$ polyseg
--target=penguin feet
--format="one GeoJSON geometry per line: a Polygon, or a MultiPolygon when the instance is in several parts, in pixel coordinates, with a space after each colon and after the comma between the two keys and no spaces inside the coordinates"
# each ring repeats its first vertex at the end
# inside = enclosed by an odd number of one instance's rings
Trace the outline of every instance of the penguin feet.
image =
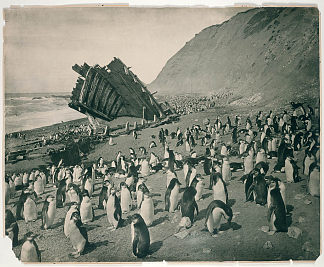
{"type": "Polygon", "coordinates": [[[272,230],[267,233],[269,235],[275,235],[273,234],[277,231],[272,230]]]}
{"type": "Polygon", "coordinates": [[[81,253],[78,251],[70,253],[71,256],[75,258],[77,258],[81,256],[81,253]]]}

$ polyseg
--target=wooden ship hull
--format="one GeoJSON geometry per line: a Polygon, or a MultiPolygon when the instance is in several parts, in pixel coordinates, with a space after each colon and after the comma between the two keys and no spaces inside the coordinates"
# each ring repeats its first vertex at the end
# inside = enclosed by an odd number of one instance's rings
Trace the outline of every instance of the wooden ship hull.
{"type": "Polygon", "coordinates": [[[76,64],[71,68],[80,75],[78,79],[75,87],[72,92],[70,107],[82,113],[91,115],[96,118],[100,118],[107,121],[111,121],[118,117],[127,116],[147,119],[148,120],[153,120],[155,114],[157,118],[164,118],[168,115],[173,113],[167,104],[160,105],[146,87],[128,67],[117,57],[106,66],[102,67],[98,65],[92,67],[85,63],[81,66],[76,64]]]}

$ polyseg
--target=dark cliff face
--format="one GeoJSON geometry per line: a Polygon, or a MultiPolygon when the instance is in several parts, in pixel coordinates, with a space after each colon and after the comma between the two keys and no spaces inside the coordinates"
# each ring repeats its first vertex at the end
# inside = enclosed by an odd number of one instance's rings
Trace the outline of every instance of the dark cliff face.
{"type": "Polygon", "coordinates": [[[204,94],[228,95],[228,101],[244,102],[264,100],[286,100],[319,97],[319,11],[315,8],[256,8],[238,14],[222,24],[208,27],[203,30],[192,39],[169,60],[157,77],[149,86],[150,91],[156,91],[160,94],[179,94],[197,92],[204,94]]]}

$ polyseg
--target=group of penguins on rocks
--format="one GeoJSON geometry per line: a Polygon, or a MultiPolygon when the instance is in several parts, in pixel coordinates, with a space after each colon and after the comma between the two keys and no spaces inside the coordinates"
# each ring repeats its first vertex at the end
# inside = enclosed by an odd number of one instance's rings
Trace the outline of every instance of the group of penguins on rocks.
{"type": "MultiPolygon", "coordinates": [[[[83,164],[72,166],[64,166],[63,160],[46,170],[34,170],[17,174],[7,175],[5,179],[5,200],[6,206],[16,194],[20,194],[18,201],[14,203],[15,215],[8,207],[5,211],[5,233],[11,238],[13,246],[17,246],[19,230],[17,220],[34,223],[38,218],[36,200],[40,200],[47,183],[52,183],[56,190],[56,195],[46,195],[41,214],[42,230],[50,229],[53,224],[57,209],[69,206],[64,222],[64,235],[69,238],[75,252],[71,253],[75,258],[79,257],[90,244],[85,225],[95,219],[93,205],[91,201],[96,181],[102,180],[97,209],[105,209],[110,227],[113,231],[123,226],[123,214],[127,214],[136,206],[136,213],[130,216],[131,222],[131,237],[133,254],[139,258],[146,257],[150,252],[150,236],[148,227],[152,226],[154,218],[154,208],[151,189],[145,184],[150,175],[159,171],[166,174],[165,201],[165,211],[172,213],[180,209],[181,218],[176,232],[189,228],[193,225],[195,217],[199,211],[197,202],[201,199],[205,183],[201,174],[197,173],[197,164],[203,164],[204,175],[209,176],[209,188],[213,193],[213,199],[207,207],[205,225],[213,237],[220,229],[222,218],[230,225],[233,217],[233,212],[228,201],[228,189],[233,171],[243,170],[244,174],[240,179],[244,184],[246,201],[252,201],[259,205],[267,205],[268,209],[269,234],[287,230],[286,188],[285,183],[299,182],[299,169],[293,156],[304,151],[303,172],[308,178],[307,189],[310,195],[320,197],[319,131],[313,126],[317,123],[313,109],[309,106],[307,112],[303,105],[295,107],[290,115],[285,111],[281,114],[275,115],[271,110],[267,115],[260,111],[253,124],[249,115],[243,124],[239,115],[233,124],[228,116],[224,125],[218,116],[214,124],[208,120],[204,121],[204,126],[194,125],[182,132],[179,127],[175,132],[169,133],[167,129],[160,129],[158,136],[164,154],[162,160],[153,152],[148,153],[145,147],[139,147],[139,155],[130,147],[128,159],[119,151],[115,160],[108,165],[101,156],[92,166],[85,168],[83,164]],[[275,160],[275,166],[270,174],[278,172],[285,173],[286,182],[269,174],[269,160],[275,160]],[[175,147],[183,146],[187,157],[172,150],[169,144],[173,139],[176,143],[175,147]],[[181,183],[176,172],[183,169],[185,186],[182,196],[180,192],[181,183]],[[199,144],[204,147],[205,154],[198,156],[193,148],[199,144]],[[222,142],[221,136],[231,135],[231,141],[227,143],[222,142]],[[230,157],[239,157],[240,162],[230,162],[230,157]],[[302,115],[297,115],[298,110],[302,115]]],[[[24,262],[41,262],[41,255],[35,240],[35,235],[30,232],[25,235],[19,258],[24,262]]],[[[149,143],[149,148],[159,147],[154,140],[149,143]]]]}

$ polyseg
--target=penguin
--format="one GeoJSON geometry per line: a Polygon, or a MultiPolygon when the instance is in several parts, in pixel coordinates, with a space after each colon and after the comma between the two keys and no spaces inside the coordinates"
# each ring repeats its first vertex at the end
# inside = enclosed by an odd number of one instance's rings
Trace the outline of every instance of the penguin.
{"type": "Polygon", "coordinates": [[[320,166],[313,162],[309,169],[309,170],[308,191],[311,195],[316,197],[320,197],[320,166]]]}
{"type": "Polygon", "coordinates": [[[66,200],[66,179],[63,179],[59,182],[58,187],[56,193],[56,208],[62,208],[66,200]]]}
{"type": "Polygon", "coordinates": [[[71,216],[71,222],[69,228],[69,234],[68,236],[72,244],[72,246],[76,251],[71,253],[71,254],[74,258],[78,258],[90,244],[89,244],[88,240],[88,236],[86,228],[83,226],[81,221],[80,214],[77,212],[73,212],[71,216]]]}
{"type": "Polygon", "coordinates": [[[267,185],[263,174],[260,173],[259,170],[255,169],[254,170],[252,173],[252,175],[253,181],[251,185],[248,189],[246,196],[247,201],[249,201],[253,194],[253,198],[252,199],[257,203],[255,204],[264,205],[267,203],[267,185]]]}
{"type": "Polygon", "coordinates": [[[309,169],[310,165],[316,161],[315,156],[308,150],[305,151],[305,156],[303,162],[303,171],[304,175],[309,176],[309,169]]]}
{"type": "Polygon", "coordinates": [[[144,221],[147,226],[151,226],[153,222],[154,218],[154,204],[149,192],[144,192],[143,195],[143,200],[140,207],[140,214],[142,217],[144,221]]]}
{"type": "Polygon", "coordinates": [[[16,247],[18,244],[18,240],[19,228],[16,220],[11,210],[7,209],[5,211],[5,235],[9,237],[12,241],[12,247],[16,247]]]}
{"type": "Polygon", "coordinates": [[[122,213],[127,213],[131,211],[132,207],[132,200],[130,191],[126,183],[125,182],[121,182],[120,185],[120,201],[122,213]]]}
{"type": "Polygon", "coordinates": [[[267,215],[267,219],[269,223],[270,232],[287,232],[288,229],[286,219],[286,210],[279,187],[277,182],[271,182],[268,189],[270,191],[269,196],[270,194],[269,199],[270,201],[267,215]]]}
{"type": "Polygon", "coordinates": [[[32,196],[32,193],[27,193],[26,201],[24,203],[23,215],[24,215],[25,222],[34,221],[38,220],[37,219],[37,207],[35,201],[32,196]]]}
{"type": "Polygon", "coordinates": [[[288,156],[285,161],[285,167],[286,181],[289,183],[295,182],[295,183],[299,181],[298,172],[298,166],[297,166],[295,161],[289,156],[288,156]]]}
{"type": "Polygon", "coordinates": [[[99,194],[99,198],[98,209],[104,209],[106,206],[107,201],[111,191],[112,185],[109,180],[105,180],[102,187],[100,192],[99,194]]]}
{"type": "Polygon", "coordinates": [[[150,235],[147,227],[143,219],[140,214],[134,214],[131,218],[131,229],[132,247],[133,255],[139,258],[143,258],[149,254],[150,242],[150,235]]]}
{"type": "Polygon", "coordinates": [[[118,197],[116,196],[116,192],[115,188],[112,188],[107,202],[107,206],[106,206],[108,222],[113,226],[114,230],[116,230],[120,225],[121,227],[122,219],[122,213],[120,203],[118,197]]]}
{"type": "Polygon", "coordinates": [[[44,185],[42,177],[39,174],[38,176],[37,174],[36,179],[34,183],[34,190],[38,196],[44,193],[44,185]]]}
{"type": "Polygon", "coordinates": [[[18,176],[15,176],[13,180],[15,185],[15,190],[17,191],[22,190],[23,186],[23,179],[21,175],[16,175],[18,176]]]}
{"type": "Polygon", "coordinates": [[[170,182],[165,194],[165,211],[171,212],[171,213],[175,211],[177,209],[178,203],[179,199],[178,201],[180,186],[181,184],[177,178],[173,178],[170,182]]]}
{"type": "Polygon", "coordinates": [[[181,211],[182,217],[188,217],[191,223],[192,224],[194,220],[194,211],[196,210],[198,216],[199,211],[198,210],[198,206],[195,200],[196,190],[195,188],[191,187],[187,187],[183,194],[181,201],[180,209],[181,211]]]}
{"type": "Polygon", "coordinates": [[[249,173],[253,170],[254,166],[253,157],[252,155],[247,155],[243,158],[244,166],[244,174],[248,174],[249,173]]]}
{"type": "Polygon", "coordinates": [[[24,207],[24,205],[26,201],[27,197],[30,192],[28,189],[26,189],[22,191],[16,204],[16,220],[23,219],[24,207]]]}
{"type": "Polygon", "coordinates": [[[168,168],[166,172],[167,175],[166,180],[166,188],[168,188],[170,181],[175,178],[177,179],[177,177],[176,173],[172,171],[168,168]]]}
{"type": "Polygon", "coordinates": [[[226,205],[228,202],[228,193],[226,185],[220,173],[212,172],[211,176],[213,195],[213,199],[216,200],[220,200],[224,202],[226,205]]]}
{"type": "Polygon", "coordinates": [[[20,256],[20,260],[23,262],[41,262],[41,254],[39,250],[38,246],[34,239],[35,237],[36,236],[31,233],[27,233],[29,234],[26,234],[26,238],[25,241],[22,246],[20,256]]]}
{"type": "Polygon", "coordinates": [[[211,161],[210,154],[209,156],[205,156],[207,157],[205,158],[203,166],[205,175],[210,175],[210,172],[212,160],[211,161]]]}
{"type": "Polygon", "coordinates": [[[88,168],[88,170],[86,174],[85,174],[83,179],[82,180],[82,187],[84,192],[86,189],[90,198],[92,197],[92,194],[94,190],[94,184],[93,186],[95,176],[95,170],[91,169],[93,168],[88,168]],[[94,177],[92,177],[93,175],[94,177]]]}
{"type": "Polygon", "coordinates": [[[267,171],[268,173],[269,167],[269,163],[263,162],[265,161],[261,161],[259,162],[255,165],[254,169],[258,169],[260,173],[266,175],[267,171]]]}
{"type": "Polygon", "coordinates": [[[144,177],[148,176],[149,174],[150,176],[150,166],[148,160],[145,158],[144,158],[141,163],[140,172],[140,174],[144,177]]]}
{"type": "Polygon", "coordinates": [[[64,225],[63,227],[64,233],[66,237],[69,237],[70,232],[70,228],[71,220],[72,213],[77,212],[79,213],[79,204],[75,202],[72,202],[70,207],[67,212],[65,216],[64,225]]]}
{"type": "Polygon", "coordinates": [[[272,183],[271,187],[273,187],[274,186],[273,183],[277,184],[275,186],[278,186],[284,205],[286,213],[287,213],[286,205],[286,201],[285,186],[283,182],[278,178],[277,178],[270,176],[268,177],[266,177],[268,186],[268,193],[267,200],[268,208],[270,207],[271,201],[271,197],[269,188],[271,183],[272,183]]]}
{"type": "Polygon", "coordinates": [[[82,200],[80,206],[80,212],[81,222],[84,224],[94,221],[94,209],[93,209],[89,194],[87,190],[84,190],[82,194],[82,200]]]}
{"type": "Polygon", "coordinates": [[[224,158],[223,160],[222,169],[222,176],[223,180],[227,183],[231,180],[231,173],[230,166],[228,158],[224,158]]]}
{"type": "Polygon", "coordinates": [[[265,162],[267,161],[267,157],[266,157],[264,149],[260,149],[258,153],[257,152],[256,160],[256,164],[258,164],[260,162],[265,162]]]}
{"type": "Polygon", "coordinates": [[[195,186],[195,188],[197,192],[195,196],[195,200],[198,201],[202,198],[203,189],[205,184],[203,179],[201,175],[198,175],[196,176],[197,182],[195,186]]]}
{"type": "Polygon", "coordinates": [[[53,224],[55,218],[56,212],[56,203],[55,199],[53,195],[48,195],[45,200],[43,205],[42,212],[42,224],[41,229],[45,229],[46,230],[50,228],[53,224]]]}
{"type": "Polygon", "coordinates": [[[22,182],[23,186],[26,186],[24,187],[28,186],[28,184],[29,174],[26,172],[25,171],[22,177],[22,182]]]}
{"type": "Polygon", "coordinates": [[[151,149],[157,147],[157,146],[156,142],[152,140],[149,145],[149,149],[150,147],[151,149]]]}
{"type": "Polygon", "coordinates": [[[136,193],[137,207],[139,210],[142,201],[143,199],[143,193],[147,191],[149,191],[145,184],[144,183],[144,178],[139,178],[139,179],[136,185],[136,193]]]}
{"type": "Polygon", "coordinates": [[[219,200],[213,200],[208,206],[207,208],[205,224],[207,227],[208,231],[213,235],[216,229],[216,235],[219,230],[221,225],[221,218],[224,217],[227,221],[227,223],[231,224],[231,222],[233,215],[232,209],[226,204],[223,201],[219,200]]]}
{"type": "Polygon", "coordinates": [[[67,193],[69,197],[71,203],[72,202],[77,202],[79,204],[81,203],[82,197],[81,191],[79,187],[79,186],[75,185],[77,184],[71,183],[73,184],[69,184],[68,190],[67,193]]]}

